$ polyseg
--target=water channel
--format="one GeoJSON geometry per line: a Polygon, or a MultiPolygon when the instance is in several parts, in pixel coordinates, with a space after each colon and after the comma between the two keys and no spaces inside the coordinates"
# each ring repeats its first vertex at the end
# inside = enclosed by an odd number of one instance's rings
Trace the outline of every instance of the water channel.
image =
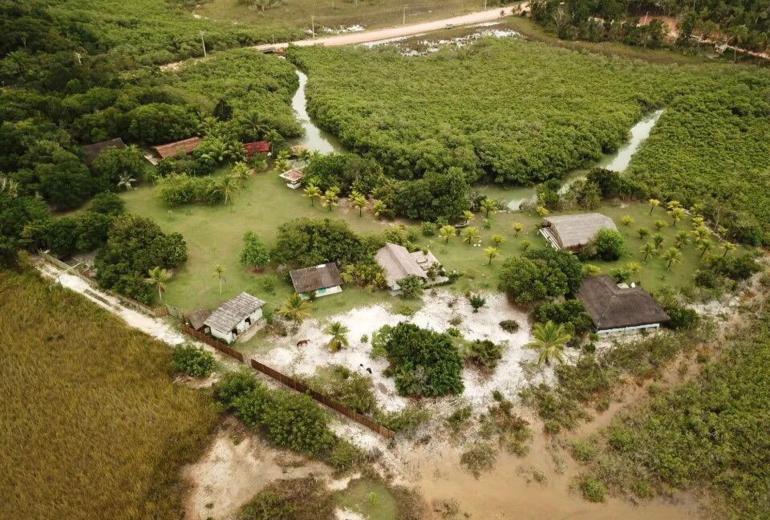
{"type": "MultiPolygon", "coordinates": [[[[327,153],[345,149],[337,138],[331,134],[322,130],[314,124],[307,111],[306,87],[309,77],[297,68],[296,73],[299,80],[299,86],[292,100],[292,107],[304,131],[304,135],[291,141],[291,145],[302,145],[312,152],[327,153]]],[[[597,162],[596,166],[618,172],[625,171],[634,155],[649,136],[664,110],[657,110],[646,115],[631,128],[629,140],[614,153],[605,155],[597,162]]],[[[508,208],[516,212],[522,203],[534,201],[536,196],[534,187],[505,188],[496,186],[486,186],[482,191],[499,200],[508,200],[508,208]]],[[[584,178],[585,169],[580,169],[566,176],[560,192],[566,192],[571,184],[577,180],[584,178]]]]}

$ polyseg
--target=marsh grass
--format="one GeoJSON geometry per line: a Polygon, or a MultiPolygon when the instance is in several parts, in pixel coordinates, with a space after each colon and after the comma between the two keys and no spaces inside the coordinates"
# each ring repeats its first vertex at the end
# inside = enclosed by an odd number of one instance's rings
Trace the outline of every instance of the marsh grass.
{"type": "Polygon", "coordinates": [[[169,372],[171,353],[167,347],[130,328],[79,296],[43,281],[30,272],[20,273],[0,272],[0,367],[2,434],[0,438],[0,497],[0,518],[134,519],[155,518],[180,518],[183,486],[180,476],[180,466],[197,458],[217,420],[217,411],[206,395],[173,383],[169,372]]]}

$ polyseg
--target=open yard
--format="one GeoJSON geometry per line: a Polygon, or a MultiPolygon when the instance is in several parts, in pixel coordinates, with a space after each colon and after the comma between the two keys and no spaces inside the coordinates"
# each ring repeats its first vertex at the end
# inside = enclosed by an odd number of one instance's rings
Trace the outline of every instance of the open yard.
{"type": "Polygon", "coordinates": [[[0,378],[3,396],[0,406],[4,434],[0,435],[0,497],[0,518],[135,519],[180,519],[184,487],[180,474],[181,466],[198,458],[219,416],[207,396],[171,381],[169,348],[126,325],[81,297],[55,285],[49,285],[30,273],[18,274],[1,271],[0,282],[0,378]]]}

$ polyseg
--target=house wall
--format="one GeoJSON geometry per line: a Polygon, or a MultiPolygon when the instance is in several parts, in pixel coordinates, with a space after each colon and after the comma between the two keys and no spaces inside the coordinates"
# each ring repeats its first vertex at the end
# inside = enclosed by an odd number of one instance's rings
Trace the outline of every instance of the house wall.
{"type": "Polygon", "coordinates": [[[257,323],[258,320],[262,318],[262,309],[258,309],[248,317],[251,323],[248,323],[245,318],[235,326],[237,334],[233,334],[232,330],[228,331],[222,331],[212,328],[210,330],[211,335],[228,343],[233,343],[241,333],[247,330],[252,326],[257,323]]]}
{"type": "Polygon", "coordinates": [[[652,324],[648,324],[630,327],[597,330],[598,335],[623,334],[627,334],[637,332],[644,330],[655,330],[660,328],[660,323],[656,323],[652,324]]]}

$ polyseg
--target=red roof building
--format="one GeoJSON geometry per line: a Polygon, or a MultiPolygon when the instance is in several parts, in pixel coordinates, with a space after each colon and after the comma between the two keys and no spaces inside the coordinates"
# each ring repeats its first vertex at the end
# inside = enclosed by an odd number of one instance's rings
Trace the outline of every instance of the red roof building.
{"type": "Polygon", "coordinates": [[[271,150],[271,143],[268,141],[255,141],[253,142],[243,143],[246,150],[247,159],[251,159],[256,153],[269,153],[271,150]]]}
{"type": "Polygon", "coordinates": [[[192,137],[187,139],[175,142],[155,146],[151,147],[154,152],[160,159],[164,159],[181,155],[186,155],[192,153],[200,144],[202,140],[198,137],[192,137]]]}

